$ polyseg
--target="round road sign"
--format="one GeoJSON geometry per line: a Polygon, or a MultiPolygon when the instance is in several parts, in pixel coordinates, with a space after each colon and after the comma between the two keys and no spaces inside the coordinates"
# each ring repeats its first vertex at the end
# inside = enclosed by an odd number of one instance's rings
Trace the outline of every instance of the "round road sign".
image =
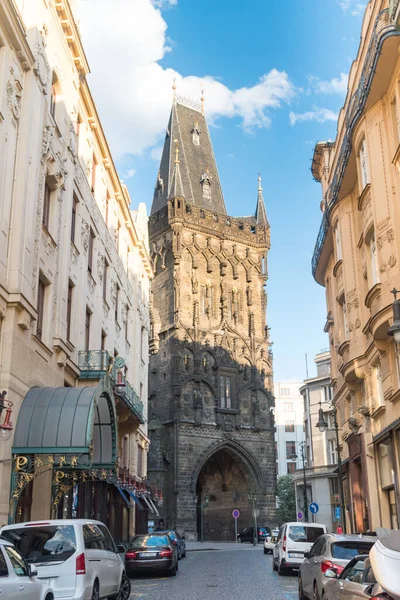
{"type": "Polygon", "coordinates": [[[298,510],[297,515],[298,520],[304,519],[303,518],[303,514],[300,510],[299,512],[298,510]]]}
{"type": "Polygon", "coordinates": [[[235,520],[236,519],[240,517],[240,511],[236,509],[235,508],[232,512],[232,516],[235,520]]]}
{"type": "Polygon", "coordinates": [[[319,510],[319,506],[316,502],[312,502],[309,507],[310,511],[312,514],[316,514],[319,510]]]}

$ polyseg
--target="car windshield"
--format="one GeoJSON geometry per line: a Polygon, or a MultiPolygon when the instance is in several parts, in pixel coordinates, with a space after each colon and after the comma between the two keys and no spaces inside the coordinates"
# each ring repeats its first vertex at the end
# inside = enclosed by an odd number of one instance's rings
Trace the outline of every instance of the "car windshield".
{"type": "Polygon", "coordinates": [[[347,541],[345,542],[337,542],[331,545],[331,554],[333,558],[346,560],[350,560],[357,555],[361,555],[368,554],[374,543],[361,542],[357,541],[347,541]]]}
{"type": "Polygon", "coordinates": [[[324,532],[323,528],[319,527],[297,526],[290,526],[289,528],[288,535],[291,540],[297,542],[301,542],[312,543],[316,541],[324,532]]]}
{"type": "Polygon", "coordinates": [[[161,536],[137,536],[132,539],[132,546],[137,547],[149,547],[168,546],[169,544],[167,535],[161,536]]]}
{"type": "Polygon", "coordinates": [[[64,562],[74,554],[76,550],[76,539],[74,527],[71,525],[44,525],[40,526],[17,528],[2,531],[3,537],[12,543],[29,563],[37,563],[64,562]]]}

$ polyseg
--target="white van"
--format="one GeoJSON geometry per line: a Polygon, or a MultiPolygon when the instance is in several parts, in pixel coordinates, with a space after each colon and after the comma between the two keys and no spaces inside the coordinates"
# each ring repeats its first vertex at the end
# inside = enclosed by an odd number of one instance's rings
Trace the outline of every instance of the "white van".
{"type": "Polygon", "coordinates": [[[327,525],[313,523],[293,522],[288,522],[281,526],[276,544],[273,550],[273,557],[272,562],[273,570],[278,571],[279,575],[285,574],[288,570],[295,569],[299,569],[304,560],[304,553],[309,551],[312,546],[319,536],[327,532],[327,525]]]}
{"type": "Polygon", "coordinates": [[[5,526],[0,531],[1,535],[15,546],[29,564],[33,564],[37,572],[37,577],[53,589],[55,599],[82,600],[98,600],[102,598],[114,598],[118,600],[128,600],[131,590],[130,582],[125,573],[124,565],[118,553],[122,548],[117,548],[110,533],[104,524],[95,520],[70,519],[38,522],[28,522],[5,526]]]}

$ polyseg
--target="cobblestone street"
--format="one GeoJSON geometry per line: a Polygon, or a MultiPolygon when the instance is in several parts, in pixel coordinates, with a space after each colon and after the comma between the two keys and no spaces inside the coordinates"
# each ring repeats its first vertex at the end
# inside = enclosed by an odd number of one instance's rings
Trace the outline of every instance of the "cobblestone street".
{"type": "Polygon", "coordinates": [[[227,550],[200,550],[189,551],[186,558],[179,562],[179,570],[176,577],[145,577],[132,580],[132,599],[155,600],[168,600],[178,597],[182,600],[253,600],[266,598],[270,600],[297,600],[297,574],[281,577],[272,570],[272,556],[263,554],[263,547],[254,548],[248,544],[243,544],[235,548],[233,544],[227,544],[227,550]]]}

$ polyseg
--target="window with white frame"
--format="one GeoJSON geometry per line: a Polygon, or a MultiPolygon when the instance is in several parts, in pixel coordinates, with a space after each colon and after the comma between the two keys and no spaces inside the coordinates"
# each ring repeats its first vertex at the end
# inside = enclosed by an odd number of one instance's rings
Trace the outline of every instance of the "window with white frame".
{"type": "Polygon", "coordinates": [[[361,177],[362,189],[364,189],[370,182],[368,158],[366,142],[365,137],[361,143],[359,156],[361,177]]]}
{"type": "Polygon", "coordinates": [[[292,403],[284,402],[283,405],[284,412],[293,412],[293,405],[292,403]]]}
{"type": "Polygon", "coordinates": [[[333,440],[329,440],[328,443],[328,456],[329,464],[336,464],[337,462],[337,453],[336,442],[333,440]]]}
{"type": "Polygon", "coordinates": [[[382,375],[381,364],[379,361],[374,367],[373,373],[374,373],[375,380],[375,384],[376,400],[378,406],[382,406],[384,403],[383,389],[382,382],[382,375]]]}
{"type": "Polygon", "coordinates": [[[334,230],[334,234],[336,253],[336,260],[338,261],[342,259],[341,243],[341,239],[339,223],[337,220],[334,230]]]}
{"type": "Polygon", "coordinates": [[[322,401],[325,402],[331,402],[333,397],[332,390],[331,386],[323,386],[322,390],[322,401]]]}
{"type": "Polygon", "coordinates": [[[377,255],[377,247],[375,237],[375,232],[372,230],[369,240],[370,259],[371,275],[372,286],[379,282],[379,275],[377,255]]]}

